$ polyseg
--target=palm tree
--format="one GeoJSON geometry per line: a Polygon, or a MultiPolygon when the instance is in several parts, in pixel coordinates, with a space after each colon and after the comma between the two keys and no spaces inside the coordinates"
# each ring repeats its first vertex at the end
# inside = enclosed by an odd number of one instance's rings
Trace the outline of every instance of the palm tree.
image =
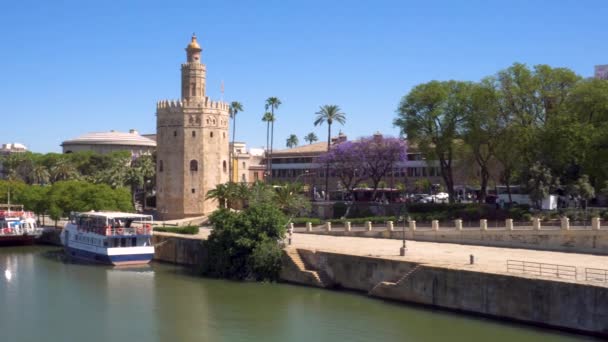
{"type": "Polygon", "coordinates": [[[267,129],[266,150],[266,169],[267,173],[270,167],[270,156],[269,152],[270,152],[269,146],[270,142],[270,125],[272,121],[273,123],[275,119],[273,114],[269,112],[267,112],[262,116],[262,121],[266,122],[267,124],[267,129]]]}
{"type": "MultiPolygon", "coordinates": [[[[272,156],[273,149],[274,127],[274,121],[276,121],[276,117],[274,115],[274,111],[279,108],[279,107],[282,103],[279,98],[275,97],[270,97],[266,100],[265,109],[267,110],[270,108],[273,119],[271,123],[270,144],[270,156],[272,156]]],[[[272,160],[270,157],[269,166],[269,174],[271,178],[272,176],[272,160]]]]}
{"type": "MultiPolygon", "coordinates": [[[[334,105],[325,105],[320,107],[320,109],[317,113],[316,112],[317,116],[314,122],[315,126],[322,124],[327,121],[328,129],[327,151],[331,150],[330,149],[331,143],[331,126],[333,123],[335,121],[341,124],[344,124],[346,120],[345,113],[341,112],[340,106],[334,105]]],[[[328,187],[329,163],[326,164],[325,181],[325,190],[326,196],[329,196],[328,187]]]]}
{"type": "Polygon", "coordinates": [[[42,185],[49,182],[50,178],[50,174],[47,168],[41,163],[35,163],[30,171],[30,175],[29,177],[32,181],[33,184],[40,184],[42,185]]]}
{"type": "Polygon", "coordinates": [[[227,208],[228,206],[228,198],[230,197],[229,192],[230,190],[227,185],[228,183],[224,184],[218,184],[215,188],[208,191],[206,197],[206,199],[216,199],[222,208],[227,208]]]}
{"type": "Polygon", "coordinates": [[[61,159],[55,164],[51,170],[51,177],[54,183],[55,182],[79,177],[78,176],[78,173],[75,167],[69,160],[65,159],[61,159]]]}
{"type": "Polygon", "coordinates": [[[314,142],[318,141],[318,138],[314,132],[311,132],[305,136],[304,139],[306,141],[310,144],[312,144],[314,142]]]}
{"type": "Polygon", "coordinates": [[[299,143],[299,141],[296,135],[292,133],[286,141],[286,145],[288,148],[292,148],[298,145],[299,143]]]}
{"type": "Polygon", "coordinates": [[[230,105],[229,112],[233,122],[232,146],[230,152],[229,179],[231,183],[233,180],[233,170],[232,170],[234,162],[234,158],[233,154],[234,150],[235,135],[236,129],[236,117],[238,112],[242,112],[243,111],[243,107],[241,103],[237,101],[233,101],[230,105]]]}

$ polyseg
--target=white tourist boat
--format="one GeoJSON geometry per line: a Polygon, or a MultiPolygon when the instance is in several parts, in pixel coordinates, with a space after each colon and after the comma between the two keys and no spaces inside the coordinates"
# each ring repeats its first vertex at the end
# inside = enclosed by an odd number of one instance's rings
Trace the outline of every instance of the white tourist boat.
{"type": "Polygon", "coordinates": [[[118,212],[90,212],[73,214],[60,235],[66,254],[70,257],[98,263],[114,265],[126,265],[147,264],[154,256],[154,247],[151,241],[153,216],[118,212]]]}
{"type": "Polygon", "coordinates": [[[42,229],[38,227],[33,213],[24,210],[22,205],[0,204],[0,245],[12,245],[33,244],[35,239],[41,235],[42,229]]]}

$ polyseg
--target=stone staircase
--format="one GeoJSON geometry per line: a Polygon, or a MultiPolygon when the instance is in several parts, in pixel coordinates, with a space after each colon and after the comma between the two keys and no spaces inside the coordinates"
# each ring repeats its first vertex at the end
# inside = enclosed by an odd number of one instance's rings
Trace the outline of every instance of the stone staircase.
{"type": "Polygon", "coordinates": [[[285,251],[287,255],[290,259],[297,267],[300,271],[304,273],[309,275],[313,280],[313,284],[312,285],[323,288],[328,287],[329,282],[324,276],[320,275],[318,271],[308,269],[296,248],[290,248],[285,251]]]}
{"type": "Polygon", "coordinates": [[[397,287],[404,283],[409,278],[417,271],[422,268],[422,265],[418,264],[407,272],[396,281],[394,282],[382,281],[375,285],[372,289],[368,291],[368,295],[374,295],[376,291],[377,290],[382,287],[397,287]]]}

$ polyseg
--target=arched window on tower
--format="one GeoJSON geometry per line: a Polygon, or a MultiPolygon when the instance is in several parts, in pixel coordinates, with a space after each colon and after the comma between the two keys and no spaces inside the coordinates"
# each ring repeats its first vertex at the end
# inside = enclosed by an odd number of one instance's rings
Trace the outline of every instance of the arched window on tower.
{"type": "Polygon", "coordinates": [[[163,172],[164,167],[163,166],[163,161],[161,160],[159,160],[159,172],[163,172]]]}
{"type": "Polygon", "coordinates": [[[192,131],[192,137],[196,137],[196,131],[192,131]]]}
{"type": "Polygon", "coordinates": [[[223,172],[226,172],[227,170],[227,164],[225,160],[223,162],[223,172]]]}
{"type": "Polygon", "coordinates": [[[198,164],[197,160],[191,160],[190,163],[190,171],[198,171],[198,164]]]}

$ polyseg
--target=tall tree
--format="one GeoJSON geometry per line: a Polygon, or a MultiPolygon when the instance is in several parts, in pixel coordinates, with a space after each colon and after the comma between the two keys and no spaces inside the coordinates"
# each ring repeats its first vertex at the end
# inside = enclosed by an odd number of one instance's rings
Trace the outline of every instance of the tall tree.
{"type": "Polygon", "coordinates": [[[272,156],[273,150],[274,128],[274,122],[276,121],[275,110],[277,110],[282,103],[279,98],[275,97],[269,97],[266,101],[265,107],[266,111],[270,109],[272,116],[270,136],[270,151],[269,170],[269,174],[272,179],[272,156]]]}
{"type": "Polygon", "coordinates": [[[241,103],[237,101],[233,101],[230,105],[229,111],[230,117],[233,121],[232,144],[230,149],[230,153],[229,178],[230,182],[233,182],[233,178],[234,156],[234,148],[236,128],[236,118],[238,113],[243,111],[243,107],[241,103]]]}
{"type": "Polygon", "coordinates": [[[470,149],[474,160],[478,168],[480,180],[480,194],[478,197],[479,203],[485,203],[491,164],[494,159],[496,147],[499,143],[497,138],[500,134],[499,130],[500,112],[498,106],[497,92],[491,79],[486,79],[480,83],[472,84],[468,88],[464,88],[459,100],[464,101],[462,108],[464,114],[463,127],[463,139],[470,149]]]}
{"type": "MultiPolygon", "coordinates": [[[[317,126],[327,122],[328,130],[327,151],[329,151],[331,146],[331,127],[334,121],[341,124],[345,124],[346,118],[345,113],[341,112],[340,106],[335,105],[325,105],[320,107],[320,110],[315,114],[317,115],[313,125],[317,126]]],[[[325,179],[325,191],[328,199],[329,193],[329,179],[329,165],[327,162],[326,166],[325,179]]]]}
{"type": "Polygon", "coordinates": [[[292,148],[297,146],[299,143],[298,137],[294,134],[291,134],[286,140],[286,145],[288,148],[292,148]]]}
{"type": "Polygon", "coordinates": [[[156,173],[155,163],[152,155],[142,155],[135,160],[132,164],[132,168],[136,168],[141,175],[143,181],[142,185],[143,189],[143,202],[142,209],[145,211],[147,208],[147,201],[148,183],[152,183],[155,178],[155,171],[156,173]]]}
{"type": "Polygon", "coordinates": [[[275,119],[273,114],[269,112],[267,112],[262,116],[262,121],[267,123],[266,138],[266,172],[267,174],[265,178],[270,178],[271,175],[269,175],[270,171],[271,154],[270,153],[270,127],[271,123],[273,123],[275,119]]]}
{"type": "Polygon", "coordinates": [[[314,132],[309,132],[304,138],[304,140],[310,144],[312,144],[314,142],[318,141],[318,138],[314,132]]]}
{"type": "Polygon", "coordinates": [[[463,117],[462,112],[462,103],[459,99],[461,92],[470,85],[464,82],[450,81],[444,82],[432,81],[417,86],[404,96],[398,108],[398,116],[393,122],[410,141],[418,145],[419,149],[429,158],[434,158],[439,161],[442,177],[446,186],[450,202],[454,201],[455,193],[454,188],[453,165],[456,144],[460,134],[463,117]]]}

